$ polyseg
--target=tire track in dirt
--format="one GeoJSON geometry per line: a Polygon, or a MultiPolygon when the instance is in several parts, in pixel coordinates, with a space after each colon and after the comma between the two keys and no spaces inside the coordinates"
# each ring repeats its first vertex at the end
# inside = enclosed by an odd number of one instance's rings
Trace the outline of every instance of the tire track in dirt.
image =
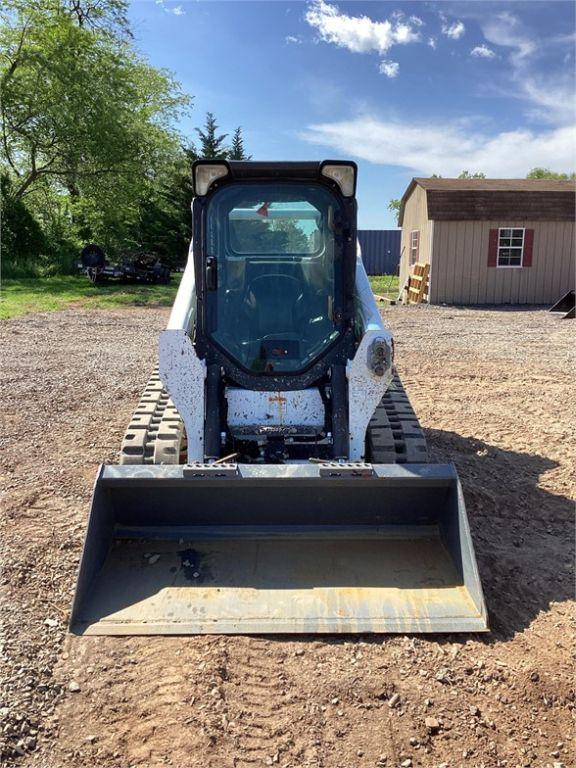
{"type": "Polygon", "coordinates": [[[276,764],[290,752],[292,744],[291,723],[285,695],[287,687],[292,687],[292,681],[288,681],[284,668],[285,655],[269,641],[259,638],[238,638],[229,642],[227,650],[227,667],[229,676],[225,688],[225,693],[228,716],[232,724],[231,729],[235,754],[233,764],[235,768],[251,768],[255,766],[276,764]]]}
{"type": "Polygon", "coordinates": [[[80,686],[80,692],[69,695],[60,712],[61,723],[60,746],[63,760],[61,764],[82,765],[92,757],[100,768],[107,766],[164,766],[168,764],[190,767],[207,764],[205,757],[221,739],[222,725],[219,698],[215,693],[222,681],[225,664],[221,643],[217,638],[73,638],[67,643],[66,668],[74,670],[74,679],[80,686]]]}

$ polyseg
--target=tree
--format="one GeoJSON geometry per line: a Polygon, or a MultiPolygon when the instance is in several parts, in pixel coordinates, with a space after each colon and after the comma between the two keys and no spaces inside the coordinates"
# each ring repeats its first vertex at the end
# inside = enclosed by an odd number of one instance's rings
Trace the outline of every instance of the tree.
{"type": "Polygon", "coordinates": [[[44,234],[38,222],[26,207],[23,201],[15,198],[12,193],[11,186],[11,180],[4,172],[0,178],[0,189],[3,203],[2,208],[2,246],[4,254],[8,254],[9,270],[17,274],[28,267],[26,263],[31,253],[42,253],[46,245],[44,234]]]}
{"type": "Polygon", "coordinates": [[[486,177],[484,173],[480,172],[471,173],[467,170],[462,171],[458,177],[460,179],[485,179],[486,177]]]}
{"type": "MultiPolygon", "coordinates": [[[[47,251],[55,255],[64,242],[68,251],[87,239],[102,241],[112,252],[118,252],[137,239],[142,205],[158,196],[162,181],[172,174],[176,184],[182,184],[183,158],[179,137],[173,128],[174,120],[188,108],[190,101],[168,73],[150,67],[132,48],[124,0],[8,0],[0,14],[0,68],[3,168],[10,181],[6,193],[11,198],[22,201],[43,230],[56,238],[47,251]]],[[[178,214],[183,222],[189,220],[188,204],[178,214]]]]}
{"type": "Polygon", "coordinates": [[[47,177],[63,185],[74,195],[78,195],[83,181],[143,172],[171,140],[168,124],[188,102],[169,76],[148,66],[127,46],[74,23],[71,15],[41,12],[18,13],[20,4],[11,0],[17,10],[5,20],[1,33],[2,46],[7,53],[0,72],[3,94],[2,102],[3,144],[8,163],[17,180],[13,190],[16,198],[29,194],[47,177]]]}
{"type": "Polygon", "coordinates": [[[244,144],[241,127],[237,127],[233,135],[232,143],[229,151],[228,152],[228,159],[233,160],[242,160],[246,161],[250,160],[252,156],[246,154],[244,144]]]}
{"type": "Polygon", "coordinates": [[[79,26],[99,31],[120,39],[130,39],[132,36],[127,15],[129,3],[125,0],[66,0],[63,4],[63,11],[67,10],[79,26]]]}
{"type": "Polygon", "coordinates": [[[309,237],[302,231],[297,222],[289,219],[284,220],[278,219],[263,219],[261,220],[237,220],[232,223],[231,230],[233,247],[242,252],[265,253],[308,253],[310,249],[309,237]]]}
{"type": "Polygon", "coordinates": [[[528,179],[547,179],[570,180],[576,179],[576,173],[572,172],[571,173],[555,172],[547,168],[535,167],[530,170],[526,177],[528,179]]]}
{"type": "Polygon", "coordinates": [[[387,207],[389,211],[393,212],[396,216],[397,224],[398,222],[400,213],[401,205],[401,199],[393,199],[389,201],[389,202],[387,207]]]}
{"type": "Polygon", "coordinates": [[[199,156],[204,159],[225,159],[227,156],[227,150],[224,143],[228,134],[217,135],[218,127],[214,114],[207,111],[204,129],[197,128],[196,131],[200,138],[201,145],[199,152],[199,156]]]}
{"type": "Polygon", "coordinates": [[[182,147],[177,157],[162,169],[148,195],[140,203],[138,222],[134,236],[138,248],[145,251],[157,253],[165,264],[174,267],[185,263],[191,236],[191,223],[190,202],[192,198],[191,168],[192,162],[198,158],[194,147],[182,147]]]}

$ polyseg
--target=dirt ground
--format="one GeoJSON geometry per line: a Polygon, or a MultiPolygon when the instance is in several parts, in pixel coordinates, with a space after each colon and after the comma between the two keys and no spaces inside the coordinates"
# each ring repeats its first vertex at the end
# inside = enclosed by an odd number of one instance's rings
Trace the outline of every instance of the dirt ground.
{"type": "Polygon", "coordinates": [[[574,766],[573,717],[573,509],[570,492],[576,408],[572,390],[574,324],[543,312],[416,307],[386,309],[386,317],[395,332],[398,368],[427,433],[434,460],[454,460],[462,479],[492,630],[489,635],[124,638],[80,638],[67,636],[66,625],[84,532],[91,488],[99,462],[114,462],[124,429],[154,362],[158,334],[167,319],[166,310],[68,311],[28,316],[2,325],[2,528],[1,533],[0,764],[52,768],[145,768],[152,766],[243,768],[272,765],[286,768],[531,767],[574,766]]]}

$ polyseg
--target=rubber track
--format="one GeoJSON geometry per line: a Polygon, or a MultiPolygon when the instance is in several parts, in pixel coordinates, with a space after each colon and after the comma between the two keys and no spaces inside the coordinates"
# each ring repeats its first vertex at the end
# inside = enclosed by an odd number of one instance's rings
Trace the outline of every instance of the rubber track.
{"type": "Polygon", "coordinates": [[[120,464],[179,464],[181,442],[183,437],[183,425],[177,412],[162,384],[156,367],[146,386],[124,436],[120,452],[120,464]]]}
{"type": "Polygon", "coordinates": [[[367,460],[373,463],[396,463],[400,464],[409,463],[428,463],[428,452],[424,434],[399,377],[395,370],[391,384],[375,411],[367,430],[367,460]]]}

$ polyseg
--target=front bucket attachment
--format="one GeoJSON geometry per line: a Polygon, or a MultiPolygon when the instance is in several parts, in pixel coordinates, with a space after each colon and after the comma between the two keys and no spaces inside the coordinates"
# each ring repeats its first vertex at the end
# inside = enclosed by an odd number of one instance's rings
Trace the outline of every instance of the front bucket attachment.
{"type": "Polygon", "coordinates": [[[231,633],[434,632],[469,632],[488,631],[486,613],[460,485],[452,465],[374,465],[369,476],[328,475],[317,465],[242,465],[237,471],[219,476],[188,477],[181,466],[108,466],[101,469],[97,479],[71,619],[73,633],[99,635],[231,633]]]}

